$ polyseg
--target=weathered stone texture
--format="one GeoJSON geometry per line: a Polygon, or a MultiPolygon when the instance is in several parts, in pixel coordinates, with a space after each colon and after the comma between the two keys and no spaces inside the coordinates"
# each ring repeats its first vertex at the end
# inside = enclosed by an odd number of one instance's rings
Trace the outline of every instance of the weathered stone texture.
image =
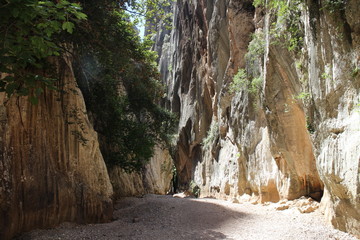
{"type": "Polygon", "coordinates": [[[173,165],[173,161],[169,153],[166,149],[157,146],[155,149],[154,155],[146,166],[140,172],[126,173],[122,168],[116,167],[110,171],[110,177],[114,190],[114,197],[117,198],[128,196],[139,196],[150,193],[153,194],[166,194],[171,191],[171,183],[173,176],[172,171],[173,165]]]}
{"type": "Polygon", "coordinates": [[[239,198],[246,193],[252,201],[265,202],[309,196],[319,200],[325,191],[321,203],[326,215],[336,227],[359,235],[360,144],[359,129],[360,49],[360,31],[359,4],[354,0],[347,1],[345,10],[332,13],[321,5],[325,1],[307,1],[303,7],[301,17],[304,35],[304,45],[297,55],[281,45],[271,44],[269,30],[271,17],[264,9],[252,7],[252,1],[212,0],[178,1],[174,8],[174,29],[168,37],[160,61],[163,76],[168,86],[168,101],[166,105],[180,116],[179,135],[176,148],[175,161],[179,176],[180,187],[187,188],[192,180],[200,186],[202,196],[211,196],[229,199],[239,198]],[[264,32],[266,43],[264,58],[258,60],[258,71],[265,77],[259,97],[244,91],[231,94],[228,87],[238,69],[248,67],[245,56],[253,32],[264,32]],[[297,98],[303,91],[309,95],[308,99],[297,98]],[[209,138],[209,129],[217,127],[209,138]],[[211,139],[210,143],[204,144],[205,139],[211,139]]]}
{"type": "Polygon", "coordinates": [[[99,147],[96,133],[89,122],[81,92],[77,88],[69,57],[58,61],[54,59],[54,64],[62,75],[59,88],[64,91],[52,91],[46,90],[40,97],[38,105],[32,105],[26,98],[13,96],[8,100],[2,93],[1,98],[0,116],[1,120],[0,127],[0,171],[2,175],[0,179],[0,239],[8,239],[18,233],[42,227],[52,227],[64,221],[73,221],[81,223],[110,221],[112,217],[112,189],[106,168],[99,147]]]}
{"type": "MultiPolygon", "coordinates": [[[[331,12],[327,11],[314,12],[310,11],[307,16],[308,29],[313,31],[306,32],[307,50],[310,57],[308,65],[309,86],[313,102],[310,107],[310,115],[316,130],[313,137],[316,161],[318,170],[325,187],[324,197],[321,202],[321,206],[328,220],[341,230],[349,231],[360,237],[360,133],[359,129],[360,117],[359,107],[360,97],[360,77],[357,70],[360,66],[359,17],[360,6],[356,0],[347,1],[344,11],[331,12]],[[317,23],[311,29],[311,22],[317,23]]],[[[310,3],[309,8],[315,8],[310,3]]]]}

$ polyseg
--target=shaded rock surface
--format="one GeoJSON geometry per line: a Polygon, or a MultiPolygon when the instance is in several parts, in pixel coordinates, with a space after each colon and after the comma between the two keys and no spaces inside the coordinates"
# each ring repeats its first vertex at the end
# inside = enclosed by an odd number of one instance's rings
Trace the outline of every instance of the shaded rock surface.
{"type": "Polygon", "coordinates": [[[120,197],[131,196],[138,196],[143,195],[148,193],[159,194],[167,194],[171,189],[171,182],[173,177],[172,173],[173,163],[172,159],[168,151],[158,146],[155,150],[154,155],[151,159],[149,163],[139,172],[127,173],[121,168],[117,167],[110,171],[110,177],[114,190],[114,196],[116,200],[120,197]]]}
{"type": "Polygon", "coordinates": [[[160,63],[161,73],[168,88],[168,99],[165,105],[180,116],[179,131],[174,160],[178,172],[180,188],[187,189],[193,180],[201,188],[201,195],[229,199],[238,199],[245,194],[251,196],[249,201],[266,202],[310,196],[321,201],[321,208],[328,220],[340,229],[360,235],[360,202],[359,198],[360,182],[359,92],[360,86],[359,29],[359,7],[355,0],[346,1],[343,11],[331,11],[324,1],[308,1],[299,8],[299,20],[304,41],[297,53],[279,44],[270,44],[273,37],[270,30],[275,17],[262,8],[253,8],[252,1],[214,0],[198,0],[194,1],[177,1],[174,6],[174,29],[157,44],[157,49],[161,56],[160,63]],[[262,55],[256,59],[255,68],[249,70],[259,73],[263,79],[258,94],[251,94],[246,88],[233,94],[228,90],[234,76],[240,68],[250,69],[245,56],[253,33],[262,33],[264,37],[264,47],[262,55]]]}
{"type": "Polygon", "coordinates": [[[0,116],[1,120],[0,127],[0,171],[2,175],[0,179],[0,239],[8,239],[18,233],[41,227],[52,227],[64,221],[74,221],[79,223],[104,222],[111,220],[113,208],[112,197],[113,190],[109,178],[99,147],[96,133],[93,129],[86,114],[86,110],[82,95],[76,84],[69,56],[58,61],[54,60],[54,64],[62,75],[59,88],[64,91],[46,91],[40,97],[38,105],[32,105],[26,98],[14,96],[7,100],[3,93],[1,97],[0,116]]]}

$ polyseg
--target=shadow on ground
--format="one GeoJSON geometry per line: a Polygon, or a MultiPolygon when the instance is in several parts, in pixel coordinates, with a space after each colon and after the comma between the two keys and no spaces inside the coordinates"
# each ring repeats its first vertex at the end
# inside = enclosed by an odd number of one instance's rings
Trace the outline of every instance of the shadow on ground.
{"type": "Polygon", "coordinates": [[[48,239],[61,239],[65,240],[69,239],[108,239],[155,240],[170,239],[175,240],[186,239],[190,240],[197,239],[205,239],[209,240],[222,239],[232,239],[222,231],[230,223],[240,226],[245,217],[248,219],[252,217],[247,214],[232,210],[226,207],[216,204],[216,200],[206,199],[195,199],[187,198],[181,199],[168,196],[147,195],[143,198],[127,198],[121,199],[115,204],[114,221],[110,223],[103,224],[83,225],[67,224],[51,230],[38,230],[23,235],[17,240],[48,239]]]}

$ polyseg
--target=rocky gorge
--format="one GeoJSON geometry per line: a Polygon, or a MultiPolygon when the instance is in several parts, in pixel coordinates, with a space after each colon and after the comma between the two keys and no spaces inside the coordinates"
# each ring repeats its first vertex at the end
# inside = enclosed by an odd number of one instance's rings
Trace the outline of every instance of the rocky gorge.
{"type": "Polygon", "coordinates": [[[175,168],[175,189],[196,191],[196,195],[238,202],[249,201],[253,203],[282,202],[306,196],[320,202],[320,209],[327,221],[337,228],[360,238],[360,7],[356,0],[308,0],[304,1],[260,0],[177,0],[166,10],[172,12],[172,29],[162,28],[163,23],[158,23],[161,30],[156,33],[154,49],[159,54],[159,71],[167,91],[161,105],[179,116],[178,130],[171,147],[158,145],[150,162],[137,173],[128,173],[118,167],[107,169],[100,146],[102,142],[94,128],[94,114],[88,112],[85,91],[76,75],[71,53],[51,61],[61,75],[62,92],[44,91],[37,105],[30,104],[25,97],[8,98],[1,92],[0,123],[0,173],[0,239],[10,239],[17,234],[37,228],[49,228],[64,222],[91,223],[108,222],[113,219],[113,201],[124,196],[140,196],[147,193],[164,194],[170,193],[175,168]]]}
{"type": "Polygon", "coordinates": [[[165,105],[180,116],[179,131],[174,159],[179,178],[179,184],[185,188],[194,183],[200,188],[200,196],[230,199],[236,199],[247,195],[257,202],[276,202],[282,199],[293,199],[303,196],[310,196],[319,201],[326,217],[336,228],[359,235],[360,224],[359,199],[360,164],[359,97],[359,32],[360,22],[358,17],[359,7],[356,1],[307,1],[303,2],[257,1],[257,5],[250,1],[226,1],[177,1],[174,7],[173,31],[158,35],[157,49],[160,56],[160,68],[168,89],[168,100],[165,105]],[[240,85],[234,87],[235,77],[241,70],[247,77],[240,76],[240,85]]]}

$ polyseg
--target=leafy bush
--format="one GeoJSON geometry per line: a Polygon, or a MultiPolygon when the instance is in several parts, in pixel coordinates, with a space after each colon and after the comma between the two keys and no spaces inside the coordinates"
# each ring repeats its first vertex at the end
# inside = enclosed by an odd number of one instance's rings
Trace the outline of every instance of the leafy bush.
{"type": "Polygon", "coordinates": [[[229,92],[232,93],[239,92],[242,90],[243,90],[247,89],[248,85],[248,81],[247,76],[245,69],[239,69],[237,73],[234,75],[233,80],[230,85],[229,88],[229,92]]]}
{"type": "Polygon", "coordinates": [[[65,0],[60,0],[56,2],[49,0],[40,1],[38,0],[9,0],[4,2],[0,3],[0,27],[1,31],[0,38],[0,73],[6,73],[7,77],[0,79],[0,91],[7,93],[8,97],[14,94],[22,96],[30,95],[29,100],[33,103],[37,103],[37,98],[43,91],[45,87],[53,89],[56,78],[56,76],[49,76],[49,70],[46,74],[42,69],[48,69],[49,65],[46,59],[51,56],[59,56],[63,50],[61,46],[63,37],[68,33],[73,33],[76,23],[87,18],[83,12],[82,14],[80,5],[76,3],[71,3],[65,0]]]}
{"type": "Polygon", "coordinates": [[[302,1],[298,0],[291,1],[281,0],[269,0],[266,7],[271,11],[275,13],[276,18],[276,22],[273,22],[271,28],[270,33],[274,39],[273,44],[283,44],[290,51],[299,51],[303,44],[304,33],[301,21],[300,21],[302,1]]]}
{"type": "Polygon", "coordinates": [[[250,89],[249,88],[250,93],[255,94],[259,92],[262,86],[263,82],[263,76],[259,76],[261,77],[254,78],[252,79],[250,89]]]}
{"type": "Polygon", "coordinates": [[[245,56],[248,61],[254,61],[263,56],[265,52],[265,38],[263,32],[257,32],[253,34],[252,35],[252,39],[248,46],[248,51],[245,56]]]}
{"type": "Polygon", "coordinates": [[[229,87],[229,92],[232,93],[239,92],[243,90],[246,91],[250,92],[251,94],[255,94],[259,92],[262,86],[263,80],[263,76],[255,77],[250,81],[247,75],[248,75],[245,69],[239,69],[237,73],[234,77],[229,87]]]}

